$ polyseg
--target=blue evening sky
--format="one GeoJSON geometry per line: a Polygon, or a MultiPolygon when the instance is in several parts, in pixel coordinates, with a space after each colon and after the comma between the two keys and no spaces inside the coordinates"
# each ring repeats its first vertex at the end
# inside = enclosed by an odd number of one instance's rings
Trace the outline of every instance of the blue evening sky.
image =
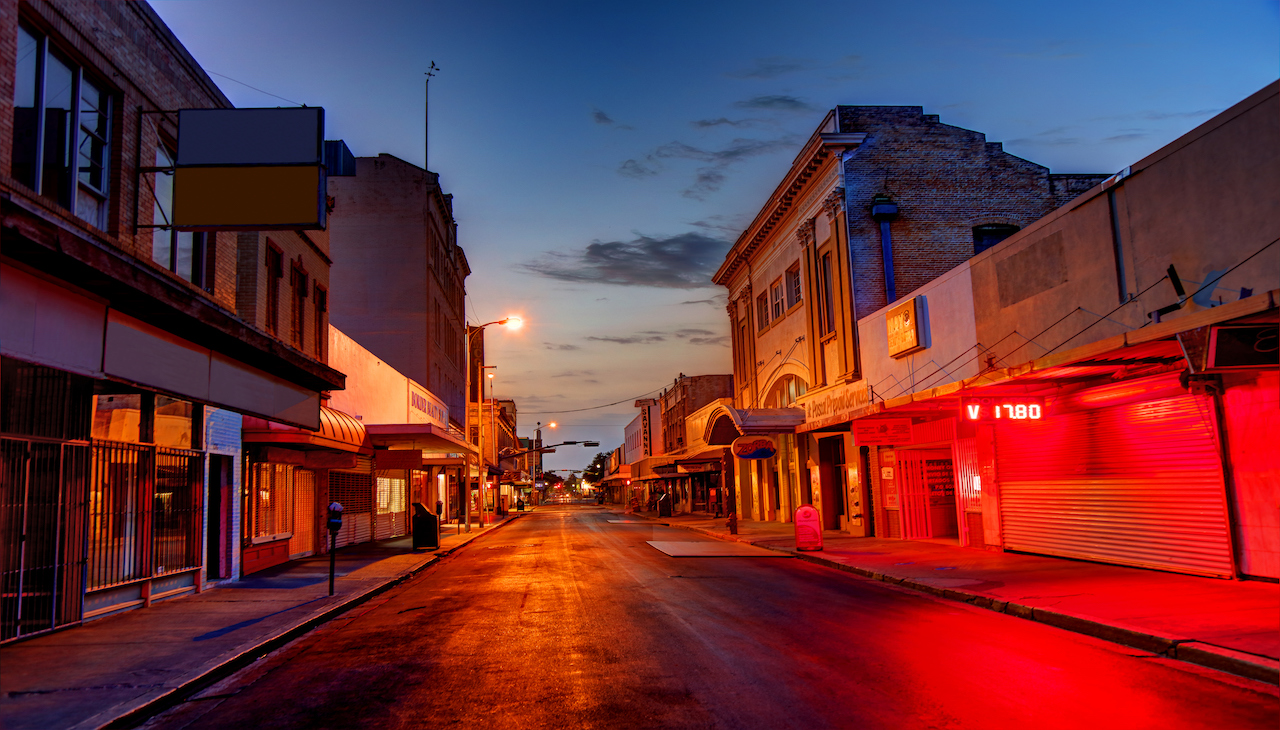
{"type": "MultiPolygon", "coordinates": [[[[948,123],[984,133],[1008,151],[1061,172],[1114,172],[1160,147],[1280,76],[1280,14],[1276,0],[1039,3],[991,1],[599,2],[351,2],[332,0],[152,0],[160,15],[236,106],[316,105],[326,108],[327,139],[344,139],[357,157],[389,153],[421,166],[424,159],[424,72],[433,60],[441,69],[430,85],[430,165],[454,200],[460,238],[474,273],[467,281],[469,322],[486,322],[519,312],[528,324],[520,333],[487,332],[488,361],[498,364],[495,395],[517,399],[523,436],[539,421],[560,421],[556,439],[599,439],[602,450],[617,446],[635,411],[630,400],[670,384],[677,375],[731,372],[723,289],[708,284],[726,249],[760,208],[826,111],[836,105],[918,105],[948,123]],[[619,406],[573,413],[551,413],[617,402],[619,406]]],[[[594,451],[566,447],[547,457],[547,468],[581,468],[594,451]]]]}

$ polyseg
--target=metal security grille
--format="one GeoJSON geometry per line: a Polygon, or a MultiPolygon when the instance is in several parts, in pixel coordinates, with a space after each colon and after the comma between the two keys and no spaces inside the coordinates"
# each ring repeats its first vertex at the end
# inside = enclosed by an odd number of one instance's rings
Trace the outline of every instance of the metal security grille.
{"type": "Polygon", "coordinates": [[[342,528],[337,535],[337,546],[369,541],[373,538],[372,530],[374,486],[372,473],[360,473],[341,471],[330,471],[330,500],[342,504],[344,508],[342,528]]]}
{"type": "Polygon", "coordinates": [[[0,439],[0,643],[79,621],[81,617],[84,570],[84,497],[89,476],[90,451],[87,445],[8,438],[0,439]]]}
{"type": "Polygon", "coordinates": [[[250,538],[273,538],[290,534],[293,530],[294,515],[293,513],[292,474],[294,467],[290,465],[269,463],[258,463],[253,465],[254,490],[251,496],[249,534],[250,538]]]}
{"type": "Polygon", "coordinates": [[[201,567],[202,474],[203,470],[202,453],[160,447],[156,457],[157,469],[153,502],[152,534],[154,575],[158,575],[201,567]]]}
{"type": "Polygon", "coordinates": [[[88,539],[88,589],[92,590],[200,567],[203,456],[200,452],[126,443],[95,440],[92,445],[93,463],[89,492],[88,539]]]}
{"type": "Polygon", "coordinates": [[[313,554],[315,547],[315,525],[317,510],[315,499],[315,472],[306,469],[294,468],[293,473],[293,490],[294,512],[292,536],[289,543],[290,558],[294,559],[313,554]]]}
{"type": "Polygon", "coordinates": [[[1232,576],[1233,568],[1222,473],[1211,404],[1207,398],[1191,395],[1067,414],[1036,421],[1001,424],[997,431],[997,465],[1006,548],[1203,575],[1232,576]]]}
{"type": "Polygon", "coordinates": [[[93,472],[89,493],[89,555],[88,588],[92,590],[149,577],[147,554],[150,514],[147,508],[153,493],[154,465],[154,448],[124,443],[94,441],[93,446],[93,472]]]}
{"type": "Polygon", "coordinates": [[[376,481],[377,497],[374,539],[381,540],[407,534],[407,515],[406,496],[407,482],[403,477],[404,472],[399,470],[379,471],[376,481]]]}

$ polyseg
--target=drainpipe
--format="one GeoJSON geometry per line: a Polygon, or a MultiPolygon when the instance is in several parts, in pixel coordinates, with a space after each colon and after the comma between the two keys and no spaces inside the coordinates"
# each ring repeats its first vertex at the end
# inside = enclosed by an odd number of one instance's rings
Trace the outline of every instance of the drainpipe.
{"type": "Polygon", "coordinates": [[[897,300],[895,283],[890,222],[898,215],[898,206],[886,195],[880,194],[873,197],[871,213],[873,219],[879,221],[886,296],[886,304],[897,300]]]}

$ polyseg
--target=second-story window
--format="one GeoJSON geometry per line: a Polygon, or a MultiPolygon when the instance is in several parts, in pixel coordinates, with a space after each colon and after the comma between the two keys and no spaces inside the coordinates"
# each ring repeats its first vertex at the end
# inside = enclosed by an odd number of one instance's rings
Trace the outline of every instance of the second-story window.
{"type": "Polygon", "coordinates": [[[820,259],[818,275],[819,313],[819,333],[821,337],[834,332],[834,310],[831,253],[824,253],[820,259]]]}
{"type": "Polygon", "coordinates": [[[762,331],[768,327],[770,321],[769,312],[768,292],[764,292],[757,296],[756,301],[757,327],[758,331],[762,331]]]}
{"type": "Polygon", "coordinates": [[[166,144],[162,143],[156,149],[155,167],[162,169],[153,176],[154,199],[153,224],[162,227],[153,229],[152,240],[152,258],[156,263],[209,292],[213,292],[214,247],[208,244],[209,234],[174,230],[169,227],[172,221],[173,201],[173,153],[166,144]]]}
{"type": "Polygon", "coordinates": [[[327,341],[327,290],[316,283],[313,296],[315,332],[315,342],[314,347],[316,358],[325,361],[325,348],[327,341]]]}
{"type": "Polygon", "coordinates": [[[797,263],[787,270],[785,277],[787,298],[787,310],[798,304],[802,298],[801,284],[799,267],[797,263]]]}
{"type": "Polygon", "coordinates": [[[102,229],[107,228],[107,207],[109,178],[111,98],[102,85],[85,73],[83,69],[55,50],[47,37],[19,25],[14,84],[14,120],[11,173],[15,179],[88,223],[102,229]]]}
{"type": "Polygon", "coordinates": [[[782,317],[784,310],[783,282],[780,279],[771,286],[772,319],[776,320],[782,317]]]}
{"type": "Polygon", "coordinates": [[[291,265],[291,329],[290,333],[293,346],[300,350],[304,350],[306,302],[309,286],[309,277],[299,262],[291,265]]]}
{"type": "Polygon", "coordinates": [[[283,253],[268,241],[265,264],[266,270],[266,281],[265,326],[269,333],[277,334],[279,329],[279,292],[280,280],[283,276],[283,253]]]}

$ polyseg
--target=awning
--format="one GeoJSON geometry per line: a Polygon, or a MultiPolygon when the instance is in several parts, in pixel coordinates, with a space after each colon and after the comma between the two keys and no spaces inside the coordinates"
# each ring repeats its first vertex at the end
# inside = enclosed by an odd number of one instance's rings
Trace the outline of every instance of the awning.
{"type": "Polygon", "coordinates": [[[741,435],[795,434],[797,428],[805,422],[805,411],[799,408],[761,409],[740,409],[729,406],[724,406],[708,419],[709,425],[714,429],[714,423],[721,417],[727,415],[741,435]]]}
{"type": "Polygon", "coordinates": [[[265,444],[286,446],[297,449],[326,449],[372,456],[373,450],[365,426],[352,416],[337,410],[320,406],[320,430],[313,431],[268,421],[257,417],[247,416],[243,418],[242,441],[247,444],[265,444]]]}
{"type": "Polygon", "coordinates": [[[1273,290],[1266,293],[1148,326],[1058,353],[1051,354],[1017,366],[986,371],[974,377],[870,404],[851,413],[851,420],[881,415],[918,415],[935,416],[946,409],[959,409],[962,396],[1011,392],[1023,395],[1048,395],[1064,387],[1104,381],[1116,383],[1164,373],[1186,371],[1189,356],[1196,361],[1197,372],[1203,367],[1205,352],[1196,352],[1192,336],[1199,332],[1203,338],[1216,325],[1243,322],[1276,322],[1280,290],[1273,290]]]}
{"type": "Polygon", "coordinates": [[[464,453],[477,454],[479,449],[465,441],[462,434],[447,430],[437,425],[424,423],[414,424],[370,424],[365,427],[373,444],[380,448],[405,449],[415,449],[428,453],[464,453]]]}
{"type": "Polygon", "coordinates": [[[716,446],[706,448],[693,452],[675,457],[675,463],[679,468],[680,473],[702,473],[719,471],[723,466],[723,457],[727,447],[723,446],[716,446]]]}

